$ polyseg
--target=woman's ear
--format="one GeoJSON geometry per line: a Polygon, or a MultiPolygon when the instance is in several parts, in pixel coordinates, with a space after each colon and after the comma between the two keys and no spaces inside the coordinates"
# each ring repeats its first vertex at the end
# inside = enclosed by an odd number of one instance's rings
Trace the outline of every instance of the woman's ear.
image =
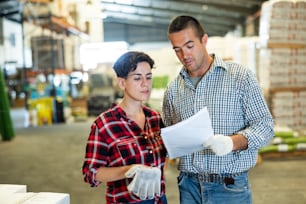
{"type": "Polygon", "coordinates": [[[117,78],[117,83],[119,88],[124,91],[125,89],[125,79],[123,78],[119,78],[121,77],[117,78]]]}

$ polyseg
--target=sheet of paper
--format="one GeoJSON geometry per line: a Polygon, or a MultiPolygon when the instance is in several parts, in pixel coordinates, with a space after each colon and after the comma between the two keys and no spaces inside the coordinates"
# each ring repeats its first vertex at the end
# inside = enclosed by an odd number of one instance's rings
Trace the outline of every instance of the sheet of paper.
{"type": "Polygon", "coordinates": [[[203,144],[208,138],[214,134],[211,124],[211,121],[206,107],[197,113],[189,118],[174,125],[166,127],[161,129],[161,135],[169,155],[170,159],[176,158],[182,156],[202,150],[203,150],[203,144]]]}

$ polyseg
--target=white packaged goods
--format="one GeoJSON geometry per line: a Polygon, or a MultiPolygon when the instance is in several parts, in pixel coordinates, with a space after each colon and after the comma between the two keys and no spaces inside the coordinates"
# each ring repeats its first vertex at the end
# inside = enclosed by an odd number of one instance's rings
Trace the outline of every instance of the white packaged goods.
{"type": "Polygon", "coordinates": [[[245,37],[241,38],[237,41],[235,46],[233,46],[234,50],[234,52],[232,52],[233,56],[233,61],[239,62],[240,63],[253,71],[254,74],[257,74],[257,67],[256,69],[257,63],[256,55],[257,53],[256,46],[259,40],[259,38],[257,37],[245,37]]]}
{"type": "Polygon", "coordinates": [[[27,191],[27,187],[26,185],[22,185],[8,184],[0,184],[0,192],[13,193],[26,193],[27,191]]]}
{"type": "Polygon", "coordinates": [[[271,99],[272,99],[271,104],[272,102],[271,107],[273,114],[275,122],[275,124],[280,126],[283,125],[288,126],[294,129],[300,129],[304,127],[306,127],[306,119],[305,121],[306,115],[306,91],[301,91],[291,92],[287,91],[289,92],[276,92],[271,99]]]}
{"type": "Polygon", "coordinates": [[[259,53],[259,57],[258,76],[261,87],[266,91],[272,88],[279,88],[302,87],[306,87],[306,49],[288,48],[274,48],[272,49],[261,49],[259,53]]]}
{"type": "Polygon", "coordinates": [[[34,196],[30,198],[21,204],[69,204],[70,202],[70,198],[69,194],[61,193],[42,192],[41,192],[37,193],[36,192],[35,196],[34,196]]]}
{"type": "Polygon", "coordinates": [[[271,0],[265,2],[262,4],[260,22],[259,31],[260,41],[262,45],[266,45],[269,43],[288,43],[290,40],[290,43],[302,44],[306,44],[306,0],[271,0]]]}
{"type": "Polygon", "coordinates": [[[25,185],[4,184],[0,184],[0,204],[70,204],[70,195],[65,193],[43,192],[27,192],[27,186],[25,185]]]}
{"type": "Polygon", "coordinates": [[[3,204],[22,204],[27,200],[36,195],[34,194],[36,193],[7,193],[0,192],[0,199],[1,197],[0,203],[3,204]]]}
{"type": "Polygon", "coordinates": [[[0,192],[0,199],[1,197],[0,203],[3,204],[70,204],[70,198],[69,194],[61,193],[42,192],[36,193],[31,192],[23,193],[13,193],[5,194],[2,192],[0,192]]]}

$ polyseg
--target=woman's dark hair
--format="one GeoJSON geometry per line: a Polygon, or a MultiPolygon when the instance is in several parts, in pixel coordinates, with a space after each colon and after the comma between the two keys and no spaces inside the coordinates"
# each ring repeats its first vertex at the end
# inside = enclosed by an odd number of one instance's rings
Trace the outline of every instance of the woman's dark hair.
{"type": "Polygon", "coordinates": [[[190,16],[186,16],[182,15],[183,16],[178,16],[173,19],[168,28],[168,35],[172,33],[178,32],[187,28],[190,27],[193,29],[199,38],[200,39],[204,36],[205,32],[204,29],[197,19],[194,19],[196,18],[190,16]]]}
{"type": "Polygon", "coordinates": [[[130,72],[134,71],[137,67],[137,64],[141,62],[148,62],[151,68],[152,69],[154,65],[154,60],[148,55],[143,52],[134,51],[130,51],[125,53],[118,58],[114,64],[113,68],[117,76],[118,77],[122,78],[126,78],[130,72]]]}

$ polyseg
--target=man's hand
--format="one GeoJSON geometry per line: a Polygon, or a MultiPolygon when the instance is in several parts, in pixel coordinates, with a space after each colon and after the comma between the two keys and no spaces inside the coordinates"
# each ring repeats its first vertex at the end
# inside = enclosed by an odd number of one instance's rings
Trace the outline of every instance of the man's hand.
{"type": "Polygon", "coordinates": [[[151,167],[143,165],[135,165],[129,169],[125,174],[126,178],[130,178],[134,177],[131,183],[127,187],[130,192],[132,192],[136,195],[142,200],[151,199],[153,199],[155,195],[160,195],[161,187],[161,171],[159,168],[155,167],[151,167]]]}
{"type": "Polygon", "coordinates": [[[204,147],[209,148],[218,156],[223,156],[229,153],[233,150],[233,142],[231,138],[232,137],[221,135],[215,135],[211,137],[203,144],[204,147]]]}

